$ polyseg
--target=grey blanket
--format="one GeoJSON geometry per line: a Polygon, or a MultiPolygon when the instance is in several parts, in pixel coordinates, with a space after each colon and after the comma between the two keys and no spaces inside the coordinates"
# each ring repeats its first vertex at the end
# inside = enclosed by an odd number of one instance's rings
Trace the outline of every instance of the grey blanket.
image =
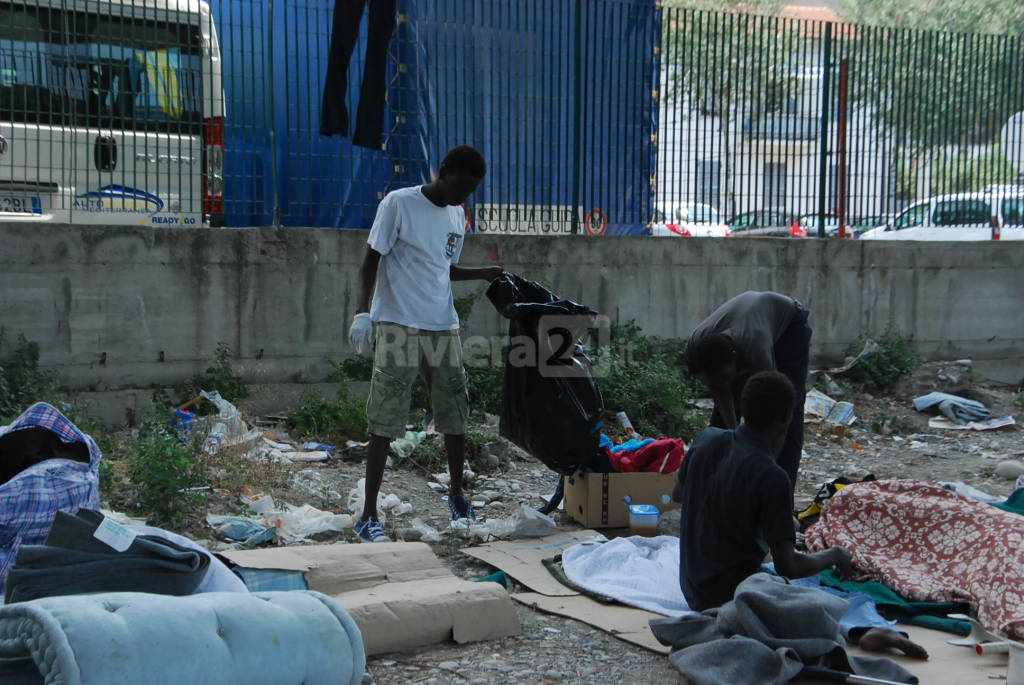
{"type": "Polygon", "coordinates": [[[24,545],[19,550],[16,561],[8,576],[6,602],[11,603],[56,596],[98,592],[144,592],[169,595],[189,595],[195,592],[208,570],[210,559],[207,555],[159,537],[145,535],[137,536],[125,551],[119,552],[93,536],[104,517],[98,511],[82,510],[75,514],[58,512],[45,545],[24,545]]]}
{"type": "Polygon", "coordinates": [[[913,404],[917,411],[935,410],[959,424],[964,424],[974,421],[988,420],[992,415],[990,410],[981,402],[941,392],[933,392],[914,399],[913,404]]]}
{"type": "Polygon", "coordinates": [[[732,600],[719,608],[708,610],[699,615],[675,619],[656,619],[649,623],[657,640],[674,649],[669,660],[693,685],[734,685],[741,682],[751,685],[781,685],[789,682],[807,666],[823,667],[901,683],[916,684],[918,679],[895,662],[885,658],[853,657],[846,655],[839,620],[849,605],[845,600],[817,589],[794,586],[777,577],[759,572],[739,585],[732,600]]]}

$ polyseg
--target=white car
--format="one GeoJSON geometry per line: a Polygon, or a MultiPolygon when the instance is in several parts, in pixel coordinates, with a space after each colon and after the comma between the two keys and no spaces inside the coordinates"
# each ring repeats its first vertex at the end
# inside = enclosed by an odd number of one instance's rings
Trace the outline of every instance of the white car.
{"type": "Polygon", "coordinates": [[[731,231],[717,210],[708,205],[699,203],[684,203],[676,206],[670,210],[663,208],[656,208],[654,217],[651,223],[651,236],[698,237],[731,237],[731,231]]]}
{"type": "Polygon", "coordinates": [[[998,225],[1001,240],[1024,240],[1024,190],[1014,190],[1010,187],[993,188],[991,192],[956,193],[933,197],[913,204],[887,224],[866,232],[859,237],[863,240],[979,241],[993,239],[993,226],[998,225]]]}
{"type": "Polygon", "coordinates": [[[223,225],[223,191],[224,102],[219,44],[209,5],[203,0],[63,0],[56,2],[13,0],[0,3],[0,221],[167,226],[223,225]]]}

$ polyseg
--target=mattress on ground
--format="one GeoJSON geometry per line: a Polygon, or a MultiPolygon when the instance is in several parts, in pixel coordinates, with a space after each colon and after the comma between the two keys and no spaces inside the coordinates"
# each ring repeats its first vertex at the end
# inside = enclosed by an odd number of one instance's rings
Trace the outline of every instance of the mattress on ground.
{"type": "Polygon", "coordinates": [[[250,685],[355,685],[360,683],[366,666],[361,632],[343,608],[325,595],[310,591],[249,593],[212,593],[182,597],[137,593],[105,593],[44,598],[0,607],[0,682],[55,685],[108,685],[112,683],[145,683],[149,685],[210,685],[234,682],[250,685]]]}

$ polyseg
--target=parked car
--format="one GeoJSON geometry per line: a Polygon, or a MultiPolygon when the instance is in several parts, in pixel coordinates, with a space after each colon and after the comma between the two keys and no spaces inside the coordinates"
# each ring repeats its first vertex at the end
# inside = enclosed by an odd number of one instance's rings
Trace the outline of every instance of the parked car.
{"type": "Polygon", "coordinates": [[[683,203],[670,209],[662,208],[656,208],[651,224],[651,236],[702,237],[731,237],[731,231],[722,219],[718,211],[709,205],[698,203],[683,203]]]}
{"type": "Polygon", "coordinates": [[[993,224],[998,223],[1002,240],[1024,240],[1024,192],[1007,189],[995,189],[991,192],[956,193],[933,197],[913,204],[887,224],[864,233],[860,238],[871,240],[908,240],[963,241],[990,240],[992,236],[993,224]]]}
{"type": "Polygon", "coordinates": [[[806,237],[806,233],[800,225],[796,216],[775,210],[762,209],[743,213],[733,217],[727,223],[734,237],[755,236],[796,237],[801,238],[806,237]]]}
{"type": "Polygon", "coordinates": [[[208,2],[191,0],[97,0],[90,2],[0,2],[0,221],[171,226],[223,225],[224,100],[218,36],[208,2]]]}
{"type": "MultiPolygon", "coordinates": [[[[799,217],[798,224],[805,233],[806,237],[816,238],[819,234],[819,214],[816,212],[803,215],[799,217]]],[[[835,214],[826,214],[824,218],[825,232],[827,236],[835,234],[838,230],[839,220],[835,214]]]]}

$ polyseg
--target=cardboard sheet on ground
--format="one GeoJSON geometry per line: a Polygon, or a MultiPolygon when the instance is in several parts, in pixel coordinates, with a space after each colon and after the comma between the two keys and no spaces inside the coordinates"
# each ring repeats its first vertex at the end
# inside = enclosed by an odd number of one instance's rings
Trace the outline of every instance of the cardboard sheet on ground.
{"type": "MultiPolygon", "coordinates": [[[[901,656],[894,652],[885,654],[917,676],[922,685],[945,683],[961,685],[990,685],[1001,681],[1005,683],[1008,660],[1007,654],[977,655],[972,648],[953,646],[947,642],[957,636],[948,633],[912,626],[897,624],[896,628],[909,634],[910,639],[922,645],[929,652],[929,660],[922,661],[901,656]]],[[[848,650],[850,654],[862,656],[877,656],[878,653],[867,652],[851,646],[848,650]]],[[[824,681],[809,680],[804,682],[824,685],[824,681]]]]}
{"type": "Polygon", "coordinates": [[[303,571],[309,588],[331,596],[345,608],[361,629],[367,655],[412,649],[452,640],[461,643],[506,637],[520,633],[518,616],[506,590],[497,583],[476,583],[453,576],[425,543],[379,543],[371,545],[323,545],[226,552],[222,555],[245,568],[303,571]]]}
{"type": "Polygon", "coordinates": [[[552,597],[537,593],[518,593],[511,596],[517,601],[539,610],[577,620],[605,631],[622,640],[659,653],[668,654],[669,648],[659,643],[655,638],[648,625],[650,620],[665,618],[659,614],[618,604],[603,604],[582,595],[552,597]]]}
{"type": "Polygon", "coordinates": [[[515,600],[539,610],[578,620],[610,633],[623,640],[656,652],[667,654],[669,650],[655,639],[648,626],[649,620],[663,617],[658,614],[618,604],[603,604],[580,594],[558,582],[543,565],[542,560],[555,556],[568,547],[580,542],[605,539],[603,535],[593,530],[585,529],[535,539],[493,543],[463,550],[465,554],[481,560],[503,571],[533,591],[511,595],[515,600]]]}
{"type": "Polygon", "coordinates": [[[464,549],[463,553],[485,562],[503,571],[536,593],[551,596],[571,596],[579,594],[562,584],[552,576],[542,563],[544,559],[556,556],[569,546],[586,541],[603,541],[607,538],[596,530],[585,529],[536,538],[513,541],[501,541],[464,549]]]}

